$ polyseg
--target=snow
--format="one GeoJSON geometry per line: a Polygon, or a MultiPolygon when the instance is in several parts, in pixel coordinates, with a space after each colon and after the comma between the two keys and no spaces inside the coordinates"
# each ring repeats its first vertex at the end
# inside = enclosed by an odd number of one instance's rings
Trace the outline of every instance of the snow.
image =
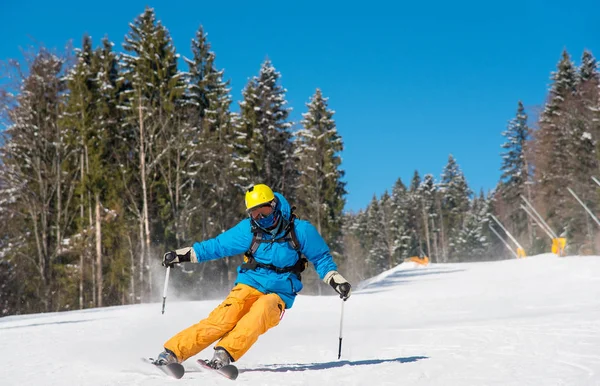
{"type": "MultiPolygon", "coordinates": [[[[406,263],[360,284],[344,307],[342,359],[337,360],[338,340],[342,302],[335,296],[300,296],[292,309],[286,312],[281,324],[265,334],[237,364],[240,370],[239,383],[250,386],[267,385],[503,385],[600,385],[600,256],[561,258],[548,254],[523,259],[481,263],[435,264],[425,267],[406,263]]],[[[160,314],[161,303],[0,318],[0,366],[1,385],[197,385],[201,384],[232,385],[231,381],[212,374],[202,373],[190,359],[184,365],[188,371],[182,380],[171,379],[141,361],[141,357],[156,355],[167,338],[204,317],[218,304],[219,300],[188,302],[167,298],[165,315],[160,314]]],[[[208,348],[198,358],[212,356],[208,348]]]]}

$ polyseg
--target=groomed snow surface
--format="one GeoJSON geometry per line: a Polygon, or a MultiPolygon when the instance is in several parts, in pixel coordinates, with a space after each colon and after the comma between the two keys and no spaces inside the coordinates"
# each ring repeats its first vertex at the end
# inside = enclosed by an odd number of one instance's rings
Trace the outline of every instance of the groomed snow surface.
{"type": "MultiPolygon", "coordinates": [[[[201,372],[192,359],[185,362],[186,374],[181,380],[171,379],[141,361],[141,357],[154,356],[161,351],[162,343],[173,334],[205,317],[220,301],[179,302],[168,298],[165,315],[161,315],[161,303],[48,314],[0,317],[0,385],[231,385],[237,382],[244,385],[447,385],[600,385],[600,256],[558,258],[549,254],[517,260],[458,264],[436,264],[422,267],[409,262],[361,284],[344,306],[342,359],[337,359],[342,300],[334,296],[300,296],[279,326],[267,332],[237,364],[240,370],[238,380],[233,382],[217,375],[201,372]]],[[[206,349],[195,358],[212,357],[212,349],[206,349]]]]}

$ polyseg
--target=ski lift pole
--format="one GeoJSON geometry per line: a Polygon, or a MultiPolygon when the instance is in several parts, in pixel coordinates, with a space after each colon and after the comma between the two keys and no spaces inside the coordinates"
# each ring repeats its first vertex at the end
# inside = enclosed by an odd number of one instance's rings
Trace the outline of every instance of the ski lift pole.
{"type": "Polygon", "coordinates": [[[343,317],[344,313],[344,308],[345,300],[342,301],[341,309],[340,326],[339,337],[338,356],[338,361],[341,357],[342,343],[343,336],[342,338],[343,317]]]}
{"type": "Polygon", "coordinates": [[[168,286],[169,278],[171,268],[172,267],[168,266],[166,271],[166,275],[165,280],[163,292],[162,310],[162,314],[164,314],[165,310],[166,299],[168,286]]]}
{"type": "Polygon", "coordinates": [[[551,240],[555,238],[554,237],[544,225],[530,212],[528,208],[521,204],[520,206],[536,223],[550,238],[551,240]]]}
{"type": "Polygon", "coordinates": [[[598,219],[592,212],[582,201],[571,189],[572,188],[567,187],[567,189],[580,204],[587,212],[598,225],[600,226],[600,222],[598,219]]]}
{"type": "Polygon", "coordinates": [[[510,252],[516,257],[514,258],[519,258],[518,254],[514,251],[505,239],[501,237],[501,236],[492,226],[488,224],[488,225],[490,229],[503,243],[506,247],[506,248],[510,250],[510,252]]]}
{"type": "Polygon", "coordinates": [[[519,248],[522,250],[524,249],[522,247],[518,242],[507,230],[493,214],[489,214],[492,218],[509,237],[517,246],[519,248]]]}
{"type": "Polygon", "coordinates": [[[521,195],[522,200],[524,201],[531,210],[537,217],[539,219],[538,224],[541,222],[546,229],[552,236],[551,238],[555,239],[558,238],[558,237],[543,219],[541,216],[531,204],[525,197],[521,195]]]}

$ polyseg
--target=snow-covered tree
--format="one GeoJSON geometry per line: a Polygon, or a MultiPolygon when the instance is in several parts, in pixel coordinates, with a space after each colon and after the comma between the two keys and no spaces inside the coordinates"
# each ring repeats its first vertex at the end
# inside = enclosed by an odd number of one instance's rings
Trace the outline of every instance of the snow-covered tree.
{"type": "Polygon", "coordinates": [[[553,72],[551,78],[553,82],[549,94],[549,98],[544,108],[541,118],[541,123],[546,123],[552,126],[556,126],[556,122],[553,122],[553,118],[560,115],[561,106],[566,98],[574,93],[578,78],[576,68],[568,52],[564,50],[560,60],[557,65],[557,71],[553,72]]]}
{"type": "Polygon", "coordinates": [[[287,103],[285,96],[286,91],[279,83],[280,73],[276,71],[269,59],[262,64],[259,75],[250,80],[243,92],[243,100],[240,104],[241,116],[241,124],[236,137],[236,169],[242,179],[244,175],[248,182],[247,186],[257,183],[264,183],[270,186],[275,190],[283,192],[294,201],[293,186],[297,176],[293,151],[291,124],[288,119],[290,108],[286,107],[287,103]]]}
{"type": "Polygon", "coordinates": [[[509,221],[505,224],[511,228],[516,236],[522,235],[526,230],[529,222],[527,214],[520,208],[521,200],[520,196],[526,197],[531,202],[531,194],[532,172],[530,163],[527,157],[527,148],[531,138],[531,131],[528,125],[528,118],[523,105],[519,100],[517,111],[515,118],[510,121],[506,130],[501,134],[506,138],[506,142],[501,147],[505,150],[502,154],[501,176],[502,186],[500,193],[503,199],[507,204],[507,210],[506,216],[509,221]]]}
{"type": "MultiPolygon", "coordinates": [[[[584,51],[578,73],[578,81],[576,85],[576,92],[564,102],[563,113],[560,121],[567,133],[568,143],[567,142],[568,166],[571,181],[570,186],[592,211],[596,211],[598,207],[597,200],[597,187],[591,179],[598,171],[598,159],[597,146],[599,138],[600,126],[598,111],[595,107],[598,103],[598,92],[599,78],[596,60],[589,51],[584,51]]],[[[565,223],[570,246],[572,252],[577,253],[578,247],[584,244],[593,245],[594,234],[592,221],[584,210],[575,200],[571,199],[565,209],[567,219],[565,223]]]]}
{"type": "Polygon", "coordinates": [[[582,56],[581,63],[578,70],[577,83],[579,85],[591,81],[597,84],[599,80],[598,67],[597,61],[593,55],[589,50],[584,50],[582,56]]]}
{"type": "Polygon", "coordinates": [[[385,227],[383,209],[379,200],[374,196],[366,211],[366,228],[364,236],[368,241],[368,255],[367,259],[369,271],[371,275],[375,275],[389,268],[390,254],[390,246],[385,236],[385,227]]]}
{"type": "MultiPolygon", "coordinates": [[[[137,231],[126,214],[126,200],[123,194],[125,188],[122,176],[125,165],[131,165],[130,146],[134,142],[131,137],[132,132],[122,130],[123,112],[119,108],[124,82],[121,77],[117,53],[113,50],[114,44],[106,36],[94,53],[94,58],[96,71],[95,78],[97,98],[94,102],[95,112],[97,117],[98,141],[103,144],[96,148],[94,161],[97,186],[100,197],[96,219],[98,226],[96,226],[97,239],[102,239],[104,300],[108,304],[134,303],[136,290],[135,277],[138,268],[130,250],[129,235],[137,231]]],[[[100,255],[97,249],[95,254],[100,255]]]]}
{"type": "Polygon", "coordinates": [[[0,203],[10,203],[12,213],[19,218],[10,225],[22,227],[18,233],[29,237],[23,238],[17,236],[9,253],[9,258],[19,259],[21,265],[28,275],[27,290],[33,299],[29,311],[55,311],[61,309],[61,304],[52,292],[64,290],[55,278],[71,274],[69,267],[58,263],[64,236],[72,218],[68,204],[71,193],[69,175],[61,172],[70,151],[59,126],[60,114],[63,108],[65,85],[65,59],[42,48],[30,62],[26,77],[22,79],[7,117],[8,125],[3,134],[5,139],[0,154],[0,203]]]}
{"type": "MultiPolygon", "coordinates": [[[[148,267],[151,245],[151,229],[150,218],[162,218],[167,224],[160,224],[167,228],[176,216],[176,198],[175,192],[179,187],[177,183],[181,171],[176,169],[179,155],[177,149],[173,149],[173,143],[178,137],[181,126],[178,121],[177,109],[180,104],[184,88],[182,74],[177,69],[177,55],[168,31],[156,17],[153,9],[147,8],[132,24],[123,44],[126,53],[122,58],[122,66],[128,89],[124,93],[124,103],[119,107],[125,111],[126,130],[130,130],[136,142],[131,147],[133,154],[138,161],[136,173],[131,175],[134,179],[127,186],[140,185],[141,191],[130,191],[130,204],[142,225],[140,229],[140,258],[139,267],[148,267]],[[153,204],[163,201],[169,202],[169,206],[153,204]]],[[[140,269],[140,283],[146,283],[144,270],[140,269]]]]}
{"type": "Polygon", "coordinates": [[[295,147],[298,169],[300,175],[297,193],[297,204],[305,218],[311,221],[330,246],[333,251],[340,251],[342,212],[345,202],[345,184],[342,180],[344,172],[341,168],[341,158],[340,154],[343,150],[343,142],[338,132],[333,118],[334,112],[328,108],[327,99],[323,97],[321,92],[318,88],[308,104],[308,112],[303,114],[302,129],[296,132],[295,147]]]}
{"type": "Polygon", "coordinates": [[[415,169],[410,185],[406,201],[407,205],[406,212],[406,228],[411,231],[411,236],[408,242],[408,254],[411,256],[425,256],[424,246],[422,214],[422,201],[418,191],[422,181],[419,172],[415,169]]]}
{"type": "Polygon", "coordinates": [[[82,46],[77,55],[77,62],[66,78],[69,91],[61,126],[67,140],[73,149],[73,156],[68,160],[70,164],[67,169],[72,173],[77,171],[77,182],[75,194],[80,215],[77,224],[77,231],[82,237],[79,262],[79,309],[84,307],[85,260],[92,260],[93,302],[96,306],[103,306],[103,271],[100,211],[109,176],[104,165],[106,158],[107,133],[100,116],[97,104],[100,98],[99,87],[96,77],[99,71],[98,63],[95,59],[90,36],[84,36],[82,46]]]}
{"type": "Polygon", "coordinates": [[[443,171],[441,178],[440,189],[441,197],[441,208],[445,228],[448,234],[448,249],[449,257],[453,256],[455,251],[458,234],[462,228],[466,214],[469,209],[472,192],[468,185],[463,173],[453,156],[449,155],[448,162],[443,171]]]}
{"type": "Polygon", "coordinates": [[[490,240],[488,228],[489,216],[488,203],[482,192],[471,201],[469,210],[465,215],[465,219],[459,232],[453,240],[453,256],[460,261],[480,261],[486,258],[487,249],[490,244],[490,240]]]}
{"type": "MultiPolygon", "coordinates": [[[[233,144],[234,121],[230,110],[231,100],[229,82],[223,80],[224,72],[215,66],[216,55],[212,50],[204,29],[200,26],[192,43],[193,58],[186,60],[189,68],[187,77],[188,83],[186,99],[184,131],[177,142],[181,152],[181,164],[182,176],[179,184],[182,188],[180,207],[182,211],[178,223],[178,244],[190,243],[194,240],[213,237],[232,226],[239,220],[242,208],[240,182],[235,180],[236,176],[232,167],[233,161],[233,144]]],[[[225,288],[233,278],[233,268],[230,263],[230,259],[226,258],[211,266],[202,279],[207,281],[206,275],[219,276],[219,283],[225,288]]]]}
{"type": "Polygon", "coordinates": [[[409,251],[411,236],[411,230],[408,225],[410,206],[409,195],[405,185],[400,178],[398,178],[392,189],[390,209],[393,210],[391,228],[394,235],[393,265],[396,265],[402,262],[405,258],[409,257],[409,251]]]}
{"type": "Polygon", "coordinates": [[[364,216],[364,211],[357,213],[345,213],[343,221],[343,233],[344,259],[338,265],[339,269],[348,275],[347,279],[351,282],[359,282],[369,277],[367,268],[366,253],[362,246],[363,235],[360,229],[359,224],[364,216]]]}
{"type": "MultiPolygon", "coordinates": [[[[432,246],[436,246],[435,239],[436,220],[438,217],[436,205],[437,188],[435,183],[434,178],[431,174],[426,174],[423,179],[418,188],[418,195],[420,199],[420,207],[421,211],[420,216],[420,221],[423,223],[421,228],[423,232],[422,237],[425,242],[427,256],[432,259],[434,250],[432,246]]],[[[439,253],[435,253],[436,258],[439,253]]]]}
{"type": "Polygon", "coordinates": [[[566,227],[567,209],[572,199],[566,189],[573,182],[571,166],[573,157],[569,154],[572,140],[568,127],[570,126],[568,112],[566,107],[573,99],[576,89],[577,77],[576,68],[565,49],[557,66],[557,70],[552,76],[553,83],[550,90],[548,101],[540,118],[540,129],[535,133],[536,143],[535,177],[539,184],[536,188],[538,195],[537,201],[542,209],[542,213],[549,222],[551,227],[560,233],[566,227]]]}

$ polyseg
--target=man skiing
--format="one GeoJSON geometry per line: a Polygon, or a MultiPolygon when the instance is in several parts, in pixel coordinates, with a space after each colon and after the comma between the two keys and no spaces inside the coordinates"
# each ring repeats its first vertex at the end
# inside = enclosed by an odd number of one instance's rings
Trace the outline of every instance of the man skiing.
{"type": "Polygon", "coordinates": [[[245,195],[245,201],[248,217],[215,238],[195,243],[190,247],[167,252],[163,258],[163,265],[169,267],[182,262],[197,263],[245,253],[245,263],[238,267],[238,275],[233,288],[225,300],[209,314],[207,318],[175,335],[164,344],[164,349],[154,364],[165,365],[182,362],[200,352],[217,340],[213,358],[206,363],[215,370],[240,359],[257,340],[259,336],[278,324],[285,309],[291,308],[297,294],[303,288],[299,275],[307,263],[302,254],[313,264],[320,278],[326,283],[332,286],[344,301],[350,297],[351,285],[338,272],[327,245],[314,226],[307,221],[296,219],[288,202],[280,193],[274,193],[267,185],[259,184],[248,189],[245,195]]]}

